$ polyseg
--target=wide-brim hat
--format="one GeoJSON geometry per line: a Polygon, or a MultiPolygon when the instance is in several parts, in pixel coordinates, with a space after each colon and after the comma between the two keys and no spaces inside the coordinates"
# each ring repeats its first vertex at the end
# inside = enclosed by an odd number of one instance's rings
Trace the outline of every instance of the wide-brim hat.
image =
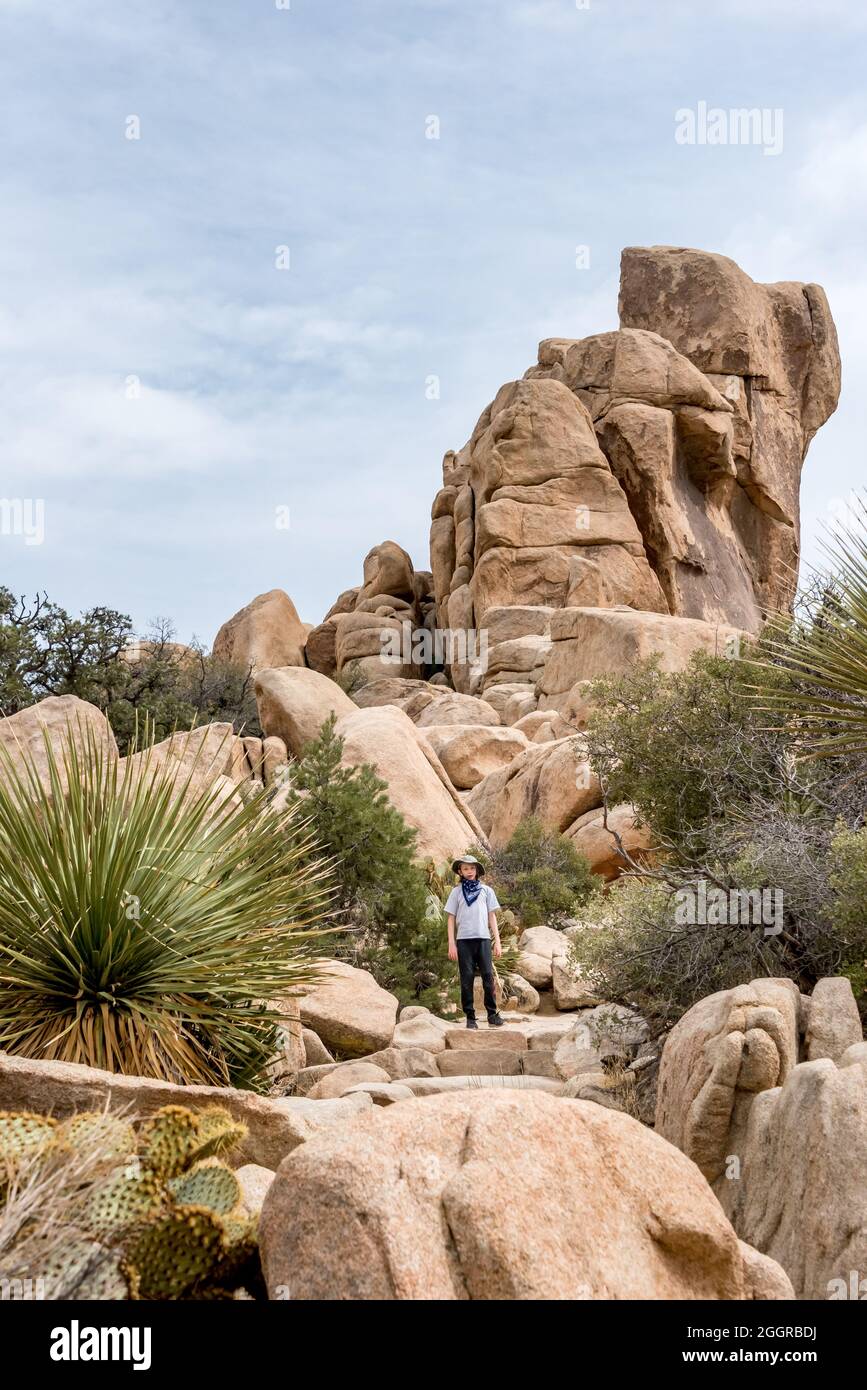
{"type": "Polygon", "coordinates": [[[477,877],[483,877],[485,872],[484,865],[475,857],[471,855],[466,855],[454,860],[452,864],[452,870],[456,875],[460,873],[460,864],[472,864],[477,866],[477,877]]]}

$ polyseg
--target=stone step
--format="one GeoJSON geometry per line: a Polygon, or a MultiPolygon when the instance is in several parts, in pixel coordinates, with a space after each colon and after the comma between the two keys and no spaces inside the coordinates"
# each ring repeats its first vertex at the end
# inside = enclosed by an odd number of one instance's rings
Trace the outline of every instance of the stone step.
{"type": "Polygon", "coordinates": [[[518,1052],[525,1052],[528,1048],[527,1038],[523,1032],[513,1031],[502,1028],[490,1028],[480,1025],[478,1030],[455,1028],[444,1033],[446,1050],[475,1051],[495,1050],[518,1052]]]}
{"type": "Polygon", "coordinates": [[[530,1090],[542,1090],[555,1095],[562,1095],[564,1090],[564,1082],[547,1077],[518,1075],[495,1076],[491,1075],[455,1076],[432,1078],[428,1077],[416,1078],[406,1078],[395,1084],[410,1089],[415,1096],[433,1095],[455,1090],[471,1090],[502,1087],[507,1089],[530,1090]]]}
{"type": "Polygon", "coordinates": [[[554,1065],[554,1054],[552,1050],[535,1049],[523,1052],[501,1049],[448,1049],[438,1056],[439,1072],[441,1076],[468,1075],[526,1075],[545,1076],[562,1080],[554,1065]]]}
{"type": "Polygon", "coordinates": [[[440,1076],[475,1075],[520,1075],[523,1055],[517,1051],[502,1048],[476,1049],[447,1049],[437,1057],[440,1076]]]}
{"type": "Polygon", "coordinates": [[[571,1028],[553,1029],[541,1029],[528,1035],[528,1045],[531,1050],[553,1051],[562,1040],[571,1030],[571,1028]]]}
{"type": "Polygon", "coordinates": [[[539,1048],[534,1048],[531,1043],[531,1049],[525,1054],[521,1056],[521,1067],[523,1075],[532,1075],[562,1080],[554,1065],[554,1050],[539,1048]]]}

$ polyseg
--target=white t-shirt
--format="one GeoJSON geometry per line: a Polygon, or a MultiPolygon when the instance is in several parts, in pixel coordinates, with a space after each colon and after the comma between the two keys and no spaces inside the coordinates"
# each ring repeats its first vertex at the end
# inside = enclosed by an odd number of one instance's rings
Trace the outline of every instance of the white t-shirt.
{"type": "Polygon", "coordinates": [[[491,934],[488,925],[488,914],[499,909],[500,905],[493,889],[482,883],[481,891],[472,904],[467,904],[460,885],[456,885],[450,894],[445,906],[446,913],[455,916],[456,928],[455,939],[490,939],[491,934]]]}

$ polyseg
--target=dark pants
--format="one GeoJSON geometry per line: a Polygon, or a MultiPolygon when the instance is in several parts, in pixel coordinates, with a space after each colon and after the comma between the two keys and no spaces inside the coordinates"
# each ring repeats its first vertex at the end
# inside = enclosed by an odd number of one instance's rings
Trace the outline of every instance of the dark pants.
{"type": "Polygon", "coordinates": [[[483,984],[485,1008],[489,1017],[497,1013],[492,956],[492,944],[490,939],[472,938],[456,941],[461,987],[461,1005],[468,1019],[475,1019],[474,996],[474,978],[477,973],[481,975],[483,984]]]}

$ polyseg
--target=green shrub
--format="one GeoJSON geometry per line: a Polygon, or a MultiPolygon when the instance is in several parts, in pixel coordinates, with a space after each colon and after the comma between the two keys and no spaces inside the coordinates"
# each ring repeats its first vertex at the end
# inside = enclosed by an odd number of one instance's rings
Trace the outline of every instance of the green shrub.
{"type": "Polygon", "coordinates": [[[585,907],[586,925],[573,935],[569,958],[604,999],[637,1007],[650,1020],[669,1026],[699,999],[760,976],[783,974],[771,940],[758,929],[679,925],[676,919],[678,890],[666,883],[626,876],[595,896],[585,907]]]}
{"type": "Polygon", "coordinates": [[[714,823],[763,793],[773,794],[779,784],[788,746],[783,735],[767,731],[748,697],[752,672],[746,662],[694,654],[685,670],[671,674],[660,671],[658,657],[639,664],[625,675],[595,681],[590,695],[596,708],[589,721],[586,737],[591,764],[602,780],[609,806],[632,801],[658,840],[686,858],[701,857],[714,841],[714,823]]]}
{"type": "MultiPolygon", "coordinates": [[[[602,707],[592,716],[587,736],[591,761],[599,775],[609,804],[631,800],[660,848],[655,869],[617,881],[599,910],[603,930],[583,935],[576,952],[606,978],[608,997],[630,1003],[640,995],[644,1007],[670,1020],[705,994],[764,975],[788,976],[807,992],[819,978],[863,961],[865,934],[859,918],[859,895],[864,889],[855,842],[835,840],[861,824],[865,805],[844,758],[828,758],[818,764],[801,762],[790,728],[772,727],[751,693],[756,668],[750,661],[718,659],[695,653],[684,671],[666,675],[650,660],[623,676],[594,684],[594,698],[602,707]],[[771,893],[780,929],[768,934],[763,921],[680,924],[673,909],[679,893],[696,892],[701,882],[728,892],[771,893]],[[839,905],[844,877],[850,885],[848,909],[839,905]]],[[[766,671],[766,680],[783,687],[790,679],[784,671],[766,671]]]]}
{"type": "Polygon", "coordinates": [[[844,962],[840,971],[850,979],[863,1016],[867,1016],[867,826],[855,831],[841,831],[832,843],[830,882],[833,898],[831,913],[832,921],[840,939],[840,947],[844,962]]]}
{"type": "Polygon", "coordinates": [[[33,762],[0,746],[0,1048],[16,1055],[83,1063],[106,1070],[187,1083],[260,1085],[275,1049],[277,1011],[260,1001],[277,1000],[316,975],[309,953],[328,883],[311,853],[311,838],[293,809],[263,816],[261,803],[222,802],[221,789],[206,779],[200,791],[192,782],[199,769],[155,764],[150,750],[122,765],[107,755],[88,728],[67,739],[59,757],[46,737],[41,754],[47,765],[47,785],[40,780],[33,762]]]}
{"type": "Polygon", "coordinates": [[[718,826],[717,858],[709,857],[702,868],[669,863],[654,874],[623,876],[584,908],[584,919],[600,926],[583,930],[574,942],[574,957],[612,1000],[635,1004],[669,1022],[705,995],[763,976],[791,977],[807,993],[821,976],[847,973],[857,983],[859,965],[867,955],[867,915],[865,911],[865,833],[840,832],[830,854],[827,830],[821,818],[779,811],[762,822],[718,826]],[[726,910],[720,915],[707,905],[703,920],[682,921],[684,901],[699,902],[702,892],[710,905],[717,890],[726,895],[726,910]],[[753,894],[754,911],[740,922],[733,913],[734,893],[746,904],[745,893],[753,894]]]}
{"type": "Polygon", "coordinates": [[[135,650],[132,644],[132,622],[127,615],[99,606],[74,617],[42,593],[30,604],[0,586],[0,710],[6,716],[49,696],[74,695],[97,706],[108,718],[123,753],[135,742],[137,728],[147,722],[157,742],[178,729],[213,721],[231,722],[237,733],[260,734],[251,670],[214,657],[197,644],[187,648],[174,641],[174,629],[168,620],[158,620],[135,650]]]}
{"type": "Polygon", "coordinates": [[[556,926],[565,919],[574,916],[597,883],[586,860],[566,837],[548,829],[536,818],[529,818],[518,826],[506,845],[487,854],[479,847],[473,851],[490,871],[498,897],[504,908],[514,912],[522,928],[545,924],[556,926]]]}
{"type": "Polygon", "coordinates": [[[122,752],[135,743],[139,726],[146,720],[156,741],[166,738],[176,729],[213,722],[229,722],[236,733],[257,736],[261,734],[251,669],[212,656],[200,647],[179,650],[175,644],[155,634],[153,640],[139,644],[139,653],[134,660],[128,652],[122,659],[120,676],[107,696],[98,692],[92,701],[105,712],[122,752]]]}
{"type": "Polygon", "coordinates": [[[320,849],[334,861],[334,876],[331,906],[335,924],[346,928],[346,934],[331,938],[332,952],[373,974],[380,985],[396,994],[403,1004],[421,1003],[437,1008],[445,998],[455,998],[454,968],[448,957],[443,905],[430,889],[424,868],[414,861],[416,833],[387,801],[386,784],[371,765],[342,767],[343,740],[336,734],[333,715],[288,771],[289,796],[299,804],[320,849]]]}

